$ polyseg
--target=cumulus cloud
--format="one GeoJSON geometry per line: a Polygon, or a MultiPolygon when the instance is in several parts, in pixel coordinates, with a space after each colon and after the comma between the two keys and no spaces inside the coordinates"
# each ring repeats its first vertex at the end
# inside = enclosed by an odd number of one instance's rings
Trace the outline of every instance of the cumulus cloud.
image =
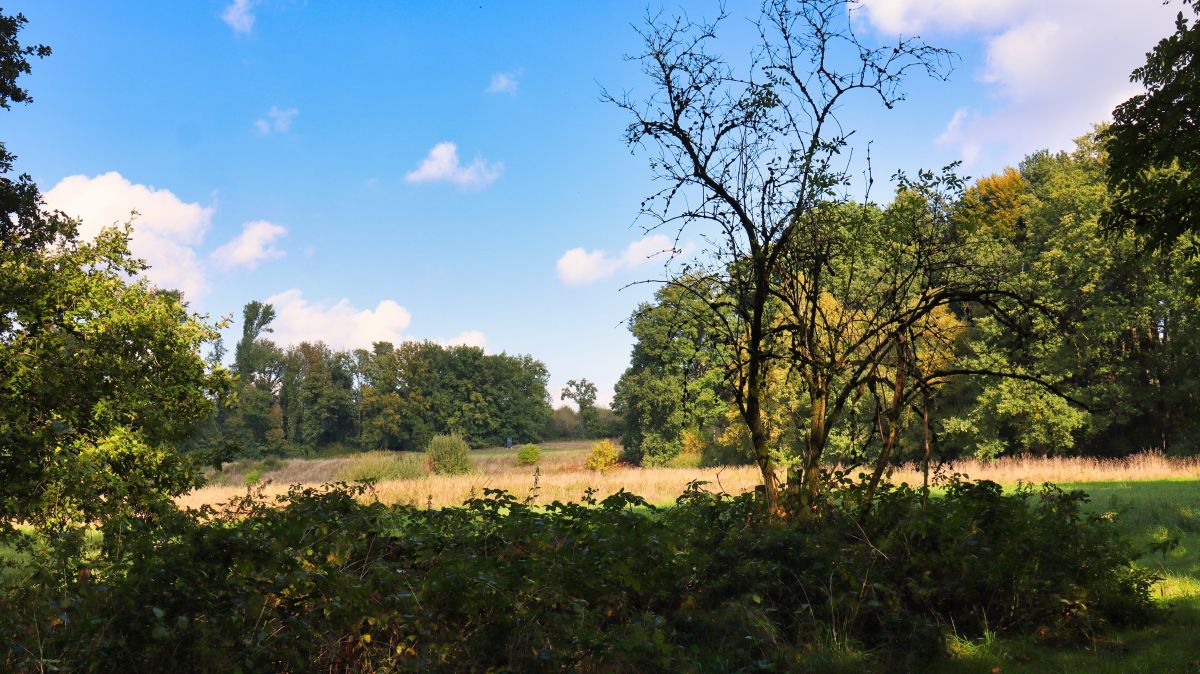
{"type": "Polygon", "coordinates": [[[255,128],[262,134],[279,133],[286,133],[290,131],[293,122],[299,111],[294,107],[282,109],[273,105],[268,111],[264,118],[257,119],[254,123],[255,128]]]}
{"type": "Polygon", "coordinates": [[[1144,55],[1160,38],[1170,33],[1178,7],[1165,6],[1158,0],[886,0],[863,0],[864,20],[883,33],[927,32],[926,37],[936,44],[939,32],[974,36],[984,45],[984,63],[973,75],[995,94],[974,108],[955,112],[938,141],[957,150],[966,161],[984,155],[993,162],[1013,162],[1032,150],[1047,147],[1057,149],[1068,146],[1071,139],[1087,131],[1093,123],[1109,119],[1113,108],[1138,90],[1129,80],[1129,73],[1144,62],[1144,55]]]}
{"type": "Polygon", "coordinates": [[[445,182],[453,184],[463,190],[472,189],[481,189],[489,185],[499,177],[503,167],[500,163],[489,163],[479,157],[468,165],[461,164],[458,155],[457,146],[451,142],[443,142],[434,146],[418,168],[406,174],[405,181],[412,183],[445,182]]]}
{"type": "Polygon", "coordinates": [[[490,81],[489,85],[485,91],[487,93],[494,94],[503,93],[513,95],[517,93],[519,85],[520,71],[515,72],[499,72],[492,75],[490,81]]]}
{"type": "Polygon", "coordinates": [[[672,241],[663,235],[651,235],[631,243],[618,255],[613,256],[602,250],[587,251],[583,248],[576,248],[566,251],[556,263],[558,278],[564,283],[570,285],[582,285],[612,276],[618,272],[635,268],[650,261],[655,257],[673,253],[672,241]]]}
{"type": "Polygon", "coordinates": [[[862,5],[870,22],[882,32],[910,34],[931,29],[954,31],[978,28],[991,28],[1002,24],[1037,4],[1037,0],[863,0],[862,5]]]}
{"type": "Polygon", "coordinates": [[[254,269],[263,261],[283,257],[285,252],[275,247],[275,242],[287,233],[287,228],[264,220],[258,220],[243,224],[243,231],[236,237],[213,251],[211,257],[219,265],[227,269],[238,267],[254,269]]]}
{"type": "MultiPolygon", "coordinates": [[[[397,344],[407,340],[406,332],[413,321],[410,312],[395,301],[389,299],[381,300],[374,308],[358,309],[346,297],[333,303],[311,301],[298,289],[290,289],[267,298],[266,302],[274,306],[278,316],[272,324],[272,340],[282,345],[290,345],[305,341],[322,341],[336,349],[369,348],[374,341],[386,341],[397,344]]],[[[486,337],[482,331],[468,330],[452,338],[435,340],[444,345],[468,345],[482,348],[486,346],[486,337]]]]}
{"type": "Polygon", "coordinates": [[[255,18],[253,7],[257,4],[255,0],[234,0],[221,12],[221,18],[236,34],[249,34],[253,29],[255,18]]]}
{"type": "Polygon", "coordinates": [[[278,315],[274,322],[272,339],[282,344],[294,344],[303,341],[323,341],[336,349],[369,348],[374,341],[389,341],[396,343],[403,341],[405,331],[411,323],[411,314],[394,300],[382,300],[372,309],[359,309],[344,298],[332,304],[309,301],[299,289],[291,289],[269,297],[266,301],[274,306],[278,315]]]}
{"type": "Polygon", "coordinates": [[[482,331],[476,330],[467,330],[454,337],[444,340],[438,340],[443,344],[447,346],[470,346],[477,347],[482,349],[486,347],[486,336],[482,331]]]}
{"type": "Polygon", "coordinates": [[[43,195],[47,206],[81,220],[80,235],[87,238],[94,237],[102,228],[129,221],[133,210],[139,214],[134,222],[130,244],[131,252],[151,265],[146,276],[159,287],[182,290],[190,299],[203,295],[208,286],[202,265],[193,248],[201,243],[211,224],[214,207],[185,202],[168,190],[133,183],[115,171],[93,177],[75,175],[64,178],[43,195]]]}

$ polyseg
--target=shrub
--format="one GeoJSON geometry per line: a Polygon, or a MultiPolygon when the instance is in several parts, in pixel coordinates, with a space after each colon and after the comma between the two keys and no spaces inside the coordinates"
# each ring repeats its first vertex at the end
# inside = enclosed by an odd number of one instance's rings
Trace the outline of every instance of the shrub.
{"type": "Polygon", "coordinates": [[[1136,553],[1115,534],[1112,522],[1080,514],[1081,495],[1048,488],[1005,494],[992,482],[953,482],[943,496],[926,500],[913,488],[885,488],[864,517],[862,493],[850,488],[830,497],[809,523],[768,521],[755,494],[733,497],[691,489],[670,509],[657,509],[622,491],[593,506],[557,502],[537,508],[492,489],[460,508],[431,509],[363,503],[361,488],[292,489],[285,497],[245,496],[221,511],[167,511],[153,528],[130,528],[121,540],[121,558],[98,558],[94,569],[64,589],[44,583],[0,587],[0,671],[38,671],[47,661],[64,671],[797,671],[797,656],[836,639],[875,650],[895,665],[945,647],[947,633],[974,640],[991,633],[1089,639],[1105,628],[1137,624],[1152,616],[1149,576],[1130,564],[1136,553]]]}
{"type": "Polygon", "coordinates": [[[425,477],[426,472],[422,461],[417,456],[381,451],[353,455],[348,462],[336,471],[335,480],[345,482],[380,482],[394,480],[411,480],[425,477]]]}
{"type": "Polygon", "coordinates": [[[516,464],[527,466],[536,465],[540,462],[541,452],[537,445],[531,443],[525,445],[518,450],[516,457],[516,464]]]}
{"type": "Polygon", "coordinates": [[[682,468],[693,469],[701,467],[702,458],[699,454],[687,453],[681,452],[663,464],[666,468],[682,468]]]}
{"type": "Polygon", "coordinates": [[[585,464],[586,468],[594,471],[605,472],[615,467],[619,457],[619,451],[615,445],[609,440],[600,440],[592,445],[590,454],[585,464]]]}
{"type": "Polygon", "coordinates": [[[455,433],[450,435],[435,435],[431,440],[426,451],[426,459],[430,471],[439,475],[447,475],[462,474],[470,472],[473,466],[469,455],[469,446],[463,438],[455,433]]]}
{"type": "Polygon", "coordinates": [[[245,486],[253,486],[261,483],[263,471],[261,467],[257,466],[248,471],[245,475],[244,482],[245,486]]]}

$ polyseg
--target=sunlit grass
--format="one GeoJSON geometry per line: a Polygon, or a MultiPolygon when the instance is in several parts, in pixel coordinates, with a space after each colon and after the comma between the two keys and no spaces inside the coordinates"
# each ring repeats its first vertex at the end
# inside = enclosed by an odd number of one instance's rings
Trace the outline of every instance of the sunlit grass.
{"type": "Polygon", "coordinates": [[[1164,577],[1154,590],[1155,601],[1165,612],[1163,621],[1144,629],[1120,631],[1105,635],[1092,643],[1069,646],[1042,644],[1028,639],[1008,640],[1002,637],[991,645],[975,642],[949,649],[950,656],[929,670],[937,672],[1023,672],[1098,672],[1102,674],[1200,672],[1200,557],[1200,480],[1170,475],[1171,479],[1134,479],[1065,483],[1062,488],[1085,490],[1092,498],[1086,507],[1093,512],[1116,513],[1116,521],[1142,555],[1137,564],[1164,577]],[[1154,546],[1169,538],[1179,541],[1175,546],[1154,546]]]}
{"type": "MultiPolygon", "coordinates": [[[[418,476],[407,462],[404,474],[409,479],[394,479],[382,464],[416,461],[421,454],[392,452],[371,452],[329,458],[288,460],[269,463],[251,461],[235,462],[210,477],[210,484],[179,499],[180,505],[218,504],[245,492],[247,475],[253,474],[257,482],[269,482],[266,493],[282,493],[292,484],[316,485],[327,482],[375,477],[375,494],[382,502],[442,506],[458,505],[473,495],[482,495],[484,489],[500,489],[524,496],[534,485],[534,467],[518,465],[515,458],[517,449],[492,448],[472,451],[473,473],[461,476],[418,476]]],[[[709,482],[710,488],[736,494],[752,489],[762,481],[754,466],[711,468],[683,467],[639,468],[625,466],[603,474],[585,469],[589,441],[570,441],[543,445],[538,471],[539,499],[578,502],[591,487],[600,498],[623,489],[659,504],[671,503],[693,481],[709,482]]],[[[1019,481],[1110,485],[1119,482],[1200,479],[1200,461],[1173,459],[1149,452],[1124,459],[1063,458],[1006,458],[990,462],[964,461],[942,467],[941,474],[958,473],[1011,485],[1019,481]]],[[[891,481],[919,485],[924,480],[921,472],[911,465],[894,470],[891,481]]],[[[1113,488],[1106,486],[1100,491],[1106,499],[1113,488]]]]}

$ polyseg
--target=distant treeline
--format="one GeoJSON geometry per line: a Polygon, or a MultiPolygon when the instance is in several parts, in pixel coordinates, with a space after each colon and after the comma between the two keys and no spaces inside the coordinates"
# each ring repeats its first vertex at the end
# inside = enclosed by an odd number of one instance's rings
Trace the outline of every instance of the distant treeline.
{"type": "MultiPolygon", "coordinates": [[[[571,407],[552,410],[547,389],[548,373],[545,364],[529,355],[489,354],[473,346],[444,346],[434,342],[374,343],[371,349],[338,351],[321,342],[304,342],[284,349],[267,338],[276,313],[272,305],[254,301],[244,307],[242,336],[236,345],[232,364],[233,386],[219,398],[216,410],[188,443],[189,450],[211,452],[224,459],[242,455],[293,454],[338,447],[422,451],[435,434],[458,433],[473,447],[502,445],[509,437],[516,443],[594,434],[602,429],[582,427],[571,407]]],[[[616,427],[609,410],[598,410],[605,430],[616,427]]],[[[227,354],[219,343],[209,358],[217,367],[227,354]]]]}

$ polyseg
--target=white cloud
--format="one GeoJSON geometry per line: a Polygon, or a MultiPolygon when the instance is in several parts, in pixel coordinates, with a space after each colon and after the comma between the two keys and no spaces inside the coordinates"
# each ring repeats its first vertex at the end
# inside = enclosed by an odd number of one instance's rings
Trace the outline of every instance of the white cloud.
{"type": "Polygon", "coordinates": [[[589,253],[583,248],[575,248],[567,251],[560,257],[556,264],[558,277],[564,283],[571,285],[585,284],[613,275],[619,268],[619,261],[611,258],[603,250],[596,250],[589,253]]]}
{"type": "Polygon", "coordinates": [[[1037,4],[1037,0],[862,0],[862,6],[870,22],[882,32],[910,34],[929,29],[958,30],[995,27],[1037,4]]]}
{"type": "Polygon", "coordinates": [[[60,210],[81,220],[80,235],[87,238],[94,237],[102,228],[129,221],[133,210],[139,214],[134,222],[130,245],[133,254],[147,261],[151,266],[146,275],[158,287],[182,290],[190,299],[204,294],[208,286],[202,265],[192,247],[201,243],[211,224],[214,207],[184,202],[169,190],[133,183],[115,171],[92,177],[75,175],[64,178],[43,195],[49,209],[60,210]]]}
{"type": "Polygon", "coordinates": [[[443,142],[434,146],[418,168],[405,175],[405,180],[410,183],[449,182],[464,190],[469,189],[482,189],[496,180],[502,171],[503,165],[499,163],[490,164],[481,158],[477,158],[470,164],[465,166],[460,163],[456,145],[451,142],[443,142]]]}
{"type": "Polygon", "coordinates": [[[485,92],[493,94],[500,93],[514,95],[518,92],[519,85],[520,71],[515,72],[499,72],[492,75],[488,86],[485,92]]]}
{"type": "Polygon", "coordinates": [[[274,323],[272,339],[281,344],[294,344],[304,341],[323,341],[337,349],[369,348],[374,341],[389,341],[399,344],[404,338],[404,333],[411,323],[411,314],[394,300],[382,300],[372,309],[357,309],[345,297],[333,304],[309,302],[299,289],[291,289],[266,299],[278,312],[274,323]]]}
{"type": "Polygon", "coordinates": [[[1129,80],[1129,73],[1144,62],[1144,54],[1172,30],[1176,6],[1165,6],[1158,0],[896,0],[862,0],[866,20],[883,33],[929,31],[926,37],[936,45],[939,32],[973,35],[984,46],[984,62],[973,75],[993,93],[992,100],[982,99],[975,109],[956,111],[938,141],[954,147],[967,162],[986,157],[994,164],[1015,162],[1029,152],[1041,148],[1062,149],[1094,123],[1109,119],[1113,108],[1138,90],[1129,80]]]}
{"type": "Polygon", "coordinates": [[[964,164],[969,166],[975,163],[982,149],[979,143],[972,140],[965,132],[965,128],[972,124],[972,112],[967,108],[958,108],[941,134],[935,139],[935,143],[942,146],[958,146],[960,156],[964,164]]]}
{"type": "Polygon", "coordinates": [[[294,107],[281,109],[273,105],[268,111],[265,118],[257,119],[254,123],[255,128],[262,134],[266,135],[273,132],[280,133],[286,133],[290,131],[292,123],[298,114],[298,109],[294,107]]]}
{"type": "MultiPolygon", "coordinates": [[[[322,341],[336,349],[369,348],[374,341],[387,341],[397,345],[407,340],[406,332],[412,321],[411,313],[395,301],[388,299],[382,300],[372,309],[361,309],[354,306],[349,299],[343,298],[332,304],[307,300],[300,289],[290,289],[267,298],[266,302],[274,306],[278,316],[273,323],[271,339],[280,345],[291,345],[306,341],[322,341]]],[[[484,348],[486,344],[486,335],[478,330],[467,330],[452,338],[435,340],[444,346],[466,345],[484,348]]]]}
{"type": "Polygon", "coordinates": [[[221,19],[237,34],[248,34],[252,31],[255,20],[253,10],[256,0],[234,0],[221,12],[221,19]]]}
{"type": "Polygon", "coordinates": [[[476,330],[467,330],[452,338],[445,340],[438,340],[443,344],[447,346],[457,346],[461,345],[477,347],[482,349],[486,347],[486,336],[482,331],[476,330]]]}
{"type": "Polygon", "coordinates": [[[258,220],[243,224],[243,231],[236,237],[213,251],[211,257],[216,263],[225,268],[243,267],[249,269],[254,269],[263,261],[283,257],[285,253],[274,246],[276,240],[287,234],[287,228],[264,220],[258,220]]]}
{"type": "Polygon", "coordinates": [[[558,278],[564,283],[570,285],[578,285],[590,283],[613,275],[620,271],[635,268],[650,261],[656,257],[672,254],[673,248],[672,241],[664,235],[652,235],[630,243],[620,255],[612,256],[602,250],[587,251],[583,248],[576,248],[566,251],[559,259],[556,264],[558,278]]]}

